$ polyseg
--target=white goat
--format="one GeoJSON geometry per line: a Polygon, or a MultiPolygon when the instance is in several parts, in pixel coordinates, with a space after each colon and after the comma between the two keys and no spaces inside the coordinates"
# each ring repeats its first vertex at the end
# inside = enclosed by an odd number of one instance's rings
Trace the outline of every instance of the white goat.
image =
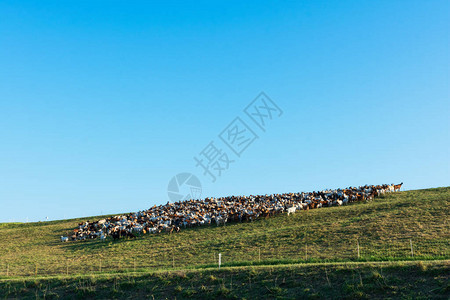
{"type": "Polygon", "coordinates": [[[296,207],[295,206],[287,208],[287,213],[288,217],[292,212],[294,214],[296,210],[296,207]]]}

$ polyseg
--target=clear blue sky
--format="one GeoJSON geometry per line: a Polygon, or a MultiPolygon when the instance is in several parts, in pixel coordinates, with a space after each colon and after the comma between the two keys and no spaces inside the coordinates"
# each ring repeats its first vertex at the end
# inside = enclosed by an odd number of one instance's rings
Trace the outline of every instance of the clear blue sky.
{"type": "Polygon", "coordinates": [[[204,196],[255,194],[313,190],[370,184],[404,182],[405,190],[450,185],[449,58],[450,1],[260,1],[256,2],[226,1],[0,1],[0,221],[32,221],[135,211],[168,202],[167,186],[171,177],[181,172],[192,172],[202,181],[204,196]],[[263,90],[284,111],[282,116],[271,121],[265,133],[252,126],[259,138],[238,158],[229,153],[235,161],[214,184],[196,167],[193,158],[212,141],[220,145],[218,135],[236,116],[253,126],[242,111],[263,90]]]}

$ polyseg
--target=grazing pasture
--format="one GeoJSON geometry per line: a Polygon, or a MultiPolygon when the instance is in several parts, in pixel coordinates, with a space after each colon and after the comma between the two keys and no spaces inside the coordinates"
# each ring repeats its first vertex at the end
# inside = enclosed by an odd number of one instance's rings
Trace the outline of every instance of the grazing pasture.
{"type": "Polygon", "coordinates": [[[290,193],[266,195],[234,196],[201,199],[184,201],[155,206],[147,210],[116,216],[94,221],[86,221],[79,223],[70,236],[71,241],[84,241],[89,239],[106,238],[109,234],[115,240],[125,237],[135,238],[136,234],[157,233],[166,232],[171,233],[180,231],[182,227],[186,228],[209,225],[216,223],[217,226],[232,222],[254,221],[260,218],[267,218],[285,212],[289,215],[297,210],[306,210],[324,207],[339,206],[350,203],[371,200],[388,192],[397,191],[401,188],[402,183],[398,185],[368,185],[343,189],[328,190],[306,193],[290,193]]]}
{"type": "Polygon", "coordinates": [[[450,291],[448,277],[450,266],[448,261],[422,262],[359,263],[343,264],[321,264],[236,267],[222,269],[184,270],[144,273],[108,274],[81,276],[60,276],[49,278],[23,278],[0,281],[0,298],[38,299],[161,299],[362,299],[448,299],[450,291]]]}
{"type": "MultiPolygon", "coordinates": [[[[446,259],[450,258],[449,245],[448,216],[450,212],[450,187],[390,193],[368,202],[360,202],[345,206],[301,211],[291,215],[283,214],[250,222],[187,228],[176,234],[142,235],[132,239],[109,240],[103,241],[99,239],[74,242],[61,242],[61,236],[65,236],[87,218],[35,223],[0,223],[0,239],[2,243],[0,250],[0,278],[64,274],[86,274],[135,272],[145,272],[164,269],[208,268],[217,266],[218,253],[222,254],[223,266],[268,265],[305,262],[371,261],[390,260],[427,260],[446,259]]],[[[98,219],[106,216],[89,218],[98,219]]]]}

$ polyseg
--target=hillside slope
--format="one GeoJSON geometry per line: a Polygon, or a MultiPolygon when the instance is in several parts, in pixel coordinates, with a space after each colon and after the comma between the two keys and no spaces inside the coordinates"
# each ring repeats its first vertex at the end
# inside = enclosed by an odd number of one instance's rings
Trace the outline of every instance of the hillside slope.
{"type": "Polygon", "coordinates": [[[0,239],[2,243],[0,250],[0,276],[5,277],[29,275],[66,274],[105,272],[141,271],[172,268],[201,267],[214,266],[217,262],[218,253],[222,253],[222,262],[226,265],[270,264],[297,262],[328,261],[431,259],[444,259],[450,257],[448,218],[450,214],[450,187],[393,193],[368,203],[357,203],[341,207],[332,207],[299,212],[290,216],[282,215],[249,223],[235,223],[220,227],[213,226],[186,229],[177,234],[146,235],[133,240],[108,241],[102,242],[97,240],[81,242],[60,243],[59,237],[72,230],[82,219],[65,220],[49,222],[14,224],[0,224],[0,239]]]}

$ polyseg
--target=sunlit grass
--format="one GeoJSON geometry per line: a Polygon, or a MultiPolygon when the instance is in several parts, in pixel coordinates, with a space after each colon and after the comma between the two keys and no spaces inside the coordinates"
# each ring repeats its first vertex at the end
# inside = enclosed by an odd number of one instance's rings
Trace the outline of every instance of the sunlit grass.
{"type": "Polygon", "coordinates": [[[394,193],[367,203],[357,203],[342,207],[333,207],[299,212],[292,216],[281,215],[265,220],[260,220],[250,223],[235,223],[219,227],[213,226],[184,229],[178,234],[143,235],[136,240],[72,242],[60,243],[59,236],[68,234],[82,220],[93,220],[99,217],[36,223],[0,223],[0,276],[42,275],[49,274],[79,274],[105,272],[124,272],[172,268],[203,267],[217,264],[218,253],[222,254],[223,265],[241,265],[331,261],[363,261],[429,259],[444,259],[450,257],[448,224],[450,188],[442,188],[394,193]]]}

